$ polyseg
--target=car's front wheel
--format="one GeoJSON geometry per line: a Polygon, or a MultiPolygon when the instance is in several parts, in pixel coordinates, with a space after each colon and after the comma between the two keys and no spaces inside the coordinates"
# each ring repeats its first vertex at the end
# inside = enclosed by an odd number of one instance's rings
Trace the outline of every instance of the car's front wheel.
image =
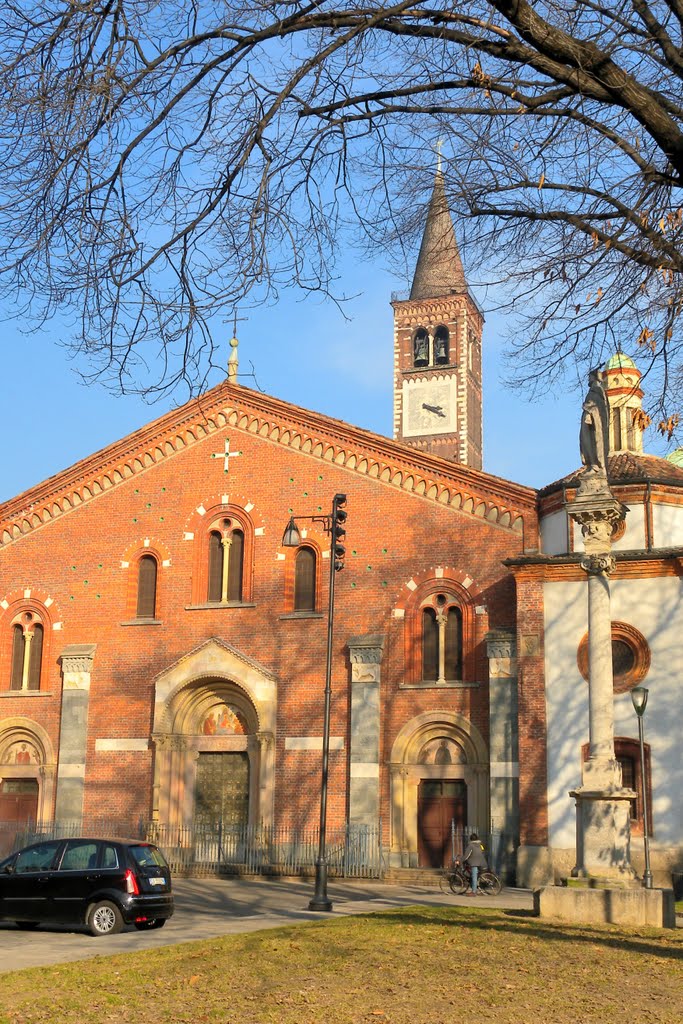
{"type": "Polygon", "coordinates": [[[119,933],[123,927],[123,918],[119,909],[112,901],[101,901],[91,907],[86,921],[92,935],[97,937],[119,933]]]}
{"type": "Polygon", "coordinates": [[[135,922],[135,927],[139,930],[149,930],[162,928],[166,924],[166,919],[153,919],[145,921],[135,922]]]}

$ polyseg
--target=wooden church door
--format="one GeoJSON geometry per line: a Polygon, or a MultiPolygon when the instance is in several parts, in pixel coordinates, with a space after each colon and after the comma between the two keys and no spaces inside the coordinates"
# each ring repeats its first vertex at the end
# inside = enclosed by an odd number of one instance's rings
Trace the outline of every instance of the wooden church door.
{"type": "Polygon", "coordinates": [[[451,860],[451,822],[454,821],[456,829],[464,829],[467,818],[467,788],[465,782],[458,780],[429,779],[420,781],[418,793],[418,846],[419,866],[424,867],[440,868],[449,864],[451,860]]]}

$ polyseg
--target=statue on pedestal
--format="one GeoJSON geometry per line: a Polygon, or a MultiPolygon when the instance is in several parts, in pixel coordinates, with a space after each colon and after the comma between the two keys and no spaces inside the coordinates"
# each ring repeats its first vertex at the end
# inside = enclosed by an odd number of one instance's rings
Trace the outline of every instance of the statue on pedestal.
{"type": "Polygon", "coordinates": [[[591,492],[607,489],[607,478],[609,443],[609,404],[602,380],[601,370],[594,369],[589,372],[589,388],[583,403],[579,441],[581,458],[585,467],[580,486],[582,492],[591,492]]]}

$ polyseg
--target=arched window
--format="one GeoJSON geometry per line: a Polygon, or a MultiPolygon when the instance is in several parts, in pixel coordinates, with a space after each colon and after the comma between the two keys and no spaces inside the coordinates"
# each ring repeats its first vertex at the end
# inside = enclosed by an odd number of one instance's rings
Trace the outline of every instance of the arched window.
{"type": "Polygon", "coordinates": [[[294,611],[315,611],[316,603],[316,553],[312,548],[305,546],[299,549],[296,556],[294,588],[294,611]]]}
{"type": "Polygon", "coordinates": [[[434,336],[434,364],[448,364],[450,360],[449,345],[449,332],[447,326],[441,325],[437,327],[434,336]]]}
{"type": "Polygon", "coordinates": [[[209,535],[208,554],[208,603],[238,603],[242,602],[244,553],[244,533],[237,521],[226,517],[217,524],[219,528],[211,530],[209,535]]]}
{"type": "Polygon", "coordinates": [[[422,680],[443,683],[462,679],[462,615],[459,605],[449,600],[445,594],[438,594],[423,605],[422,610],[422,680]]]}
{"type": "Polygon", "coordinates": [[[43,627],[33,612],[25,611],[17,617],[12,625],[12,648],[10,689],[20,691],[39,690],[41,673],[44,632],[43,627]]]}
{"type": "Polygon", "coordinates": [[[157,580],[158,567],[156,558],[151,555],[145,555],[140,558],[138,565],[138,582],[136,618],[156,618],[157,580]]]}
{"type": "Polygon", "coordinates": [[[413,339],[413,362],[414,366],[425,366],[429,365],[429,336],[427,330],[421,327],[416,330],[413,339]]]}

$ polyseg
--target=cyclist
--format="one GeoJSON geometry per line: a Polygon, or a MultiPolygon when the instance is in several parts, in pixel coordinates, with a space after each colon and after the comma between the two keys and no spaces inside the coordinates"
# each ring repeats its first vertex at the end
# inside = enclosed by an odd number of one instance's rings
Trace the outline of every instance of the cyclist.
{"type": "Polygon", "coordinates": [[[487,869],[487,861],[484,850],[484,846],[479,839],[477,833],[473,831],[469,838],[469,843],[465,851],[463,859],[469,866],[471,873],[471,891],[466,894],[468,896],[476,896],[478,889],[478,881],[479,869],[483,870],[487,869]]]}

